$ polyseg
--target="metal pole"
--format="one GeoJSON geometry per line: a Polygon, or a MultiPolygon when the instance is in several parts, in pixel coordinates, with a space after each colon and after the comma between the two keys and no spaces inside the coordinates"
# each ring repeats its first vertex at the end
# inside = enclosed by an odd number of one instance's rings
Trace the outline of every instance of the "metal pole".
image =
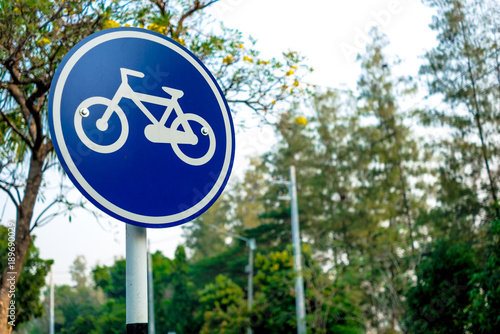
{"type": "Polygon", "coordinates": [[[50,297],[49,306],[50,310],[49,315],[49,332],[50,334],[54,334],[55,332],[54,310],[54,291],[53,272],[53,267],[51,267],[50,278],[50,297]]]}
{"type": "Polygon", "coordinates": [[[147,334],[148,330],[148,304],[147,281],[147,243],[146,228],[136,226],[128,224],[126,226],[126,334],[147,334]]]}
{"type": "MultiPolygon", "coordinates": [[[[247,242],[249,249],[249,262],[248,267],[249,265],[248,288],[248,309],[249,313],[250,313],[252,309],[253,299],[253,273],[254,275],[253,266],[253,252],[256,247],[256,243],[254,238],[252,238],[247,241],[247,242]]],[[[250,325],[247,330],[247,334],[253,334],[253,330],[251,327],[251,322],[250,325]]]]}
{"type": "MultiPolygon", "coordinates": [[[[251,311],[253,302],[253,252],[256,248],[256,242],[255,238],[249,239],[233,233],[221,230],[217,227],[213,225],[209,224],[210,225],[206,225],[211,228],[220,233],[231,236],[240,240],[245,241],[249,249],[249,255],[248,274],[249,272],[248,281],[248,308],[249,312],[251,311]]],[[[253,330],[250,325],[247,330],[247,334],[253,334],[253,330]]]]}
{"type": "Polygon", "coordinates": [[[150,250],[149,241],[148,244],[148,285],[149,307],[149,334],[155,334],[155,324],[154,303],[154,294],[153,277],[152,262],[152,258],[150,250]]]}
{"type": "Polygon", "coordinates": [[[296,187],[295,166],[290,166],[290,177],[289,190],[291,198],[291,214],[292,234],[294,250],[294,266],[296,273],[295,292],[296,290],[296,304],[297,326],[297,334],[306,334],[305,309],[304,287],[302,274],[301,257],[301,249],[299,225],[298,212],[298,208],[296,187]]]}

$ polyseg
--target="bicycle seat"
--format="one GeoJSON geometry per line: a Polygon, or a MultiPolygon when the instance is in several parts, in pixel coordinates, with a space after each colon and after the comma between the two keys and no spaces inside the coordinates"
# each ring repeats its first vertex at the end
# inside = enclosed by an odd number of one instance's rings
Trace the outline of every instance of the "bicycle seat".
{"type": "Polygon", "coordinates": [[[166,87],[162,87],[163,90],[174,98],[179,99],[177,98],[181,98],[184,94],[183,91],[171,88],[166,87]]]}

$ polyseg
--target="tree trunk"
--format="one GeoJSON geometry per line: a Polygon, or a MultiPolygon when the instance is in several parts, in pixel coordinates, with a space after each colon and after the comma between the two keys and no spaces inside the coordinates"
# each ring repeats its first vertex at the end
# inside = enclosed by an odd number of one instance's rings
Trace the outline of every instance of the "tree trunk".
{"type": "MultiPolygon", "coordinates": [[[[471,82],[472,92],[473,94],[472,107],[476,110],[472,112],[474,117],[478,131],[481,144],[482,154],[488,177],[490,191],[496,215],[496,219],[500,219],[500,209],[497,194],[497,190],[494,178],[493,178],[488,157],[489,155],[488,150],[486,146],[486,142],[484,137],[482,124],[480,116],[480,108],[478,100],[476,85],[476,80],[473,73],[472,68],[471,59],[468,52],[466,52],[467,62],[467,69],[469,73],[469,78],[471,82]]],[[[464,48],[467,50],[468,41],[467,40],[465,27],[462,21],[461,25],[464,41],[464,48]]]]}
{"type": "MultiPolygon", "coordinates": [[[[0,334],[10,334],[13,328],[10,324],[16,324],[15,319],[20,309],[19,302],[16,298],[16,292],[14,289],[17,283],[24,264],[27,253],[32,240],[30,233],[30,224],[34,208],[42,179],[44,161],[46,156],[45,148],[43,145],[38,154],[33,151],[30,163],[30,168],[23,199],[17,207],[17,213],[14,258],[13,263],[5,263],[3,272],[0,277],[0,334]],[[9,306],[15,308],[15,314],[9,319],[9,306]]],[[[2,252],[8,250],[0,250],[2,252]]]]}

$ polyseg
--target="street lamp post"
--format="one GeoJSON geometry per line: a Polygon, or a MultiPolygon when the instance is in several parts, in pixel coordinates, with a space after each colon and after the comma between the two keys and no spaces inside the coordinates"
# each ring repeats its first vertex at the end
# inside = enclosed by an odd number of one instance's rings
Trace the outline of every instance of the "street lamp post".
{"type": "MultiPolygon", "coordinates": [[[[252,309],[253,299],[253,273],[254,275],[253,266],[253,252],[256,248],[256,243],[254,238],[250,238],[252,239],[247,239],[247,245],[249,249],[249,253],[248,276],[248,309],[249,313],[250,313],[252,309]]],[[[247,330],[247,334],[253,334],[253,331],[250,323],[250,325],[247,330]]]]}
{"type": "Polygon", "coordinates": [[[54,334],[55,332],[55,323],[54,318],[55,320],[54,313],[54,289],[53,272],[53,268],[51,265],[50,278],[50,298],[49,305],[50,309],[49,320],[49,332],[50,334],[54,334]]]}
{"type": "Polygon", "coordinates": [[[304,288],[302,272],[301,251],[300,233],[299,229],[298,208],[296,185],[295,166],[291,166],[289,170],[290,176],[290,181],[280,180],[275,180],[274,183],[288,186],[289,190],[288,196],[280,196],[279,199],[291,201],[291,215],[292,235],[294,250],[294,269],[296,273],[295,289],[296,295],[297,334],[306,334],[305,309],[305,305],[304,288]]]}
{"type": "MultiPolygon", "coordinates": [[[[248,248],[249,248],[249,253],[248,274],[248,310],[250,313],[252,309],[253,299],[253,252],[256,248],[256,242],[255,238],[248,238],[226,231],[222,230],[217,227],[213,225],[209,224],[207,226],[215,230],[216,232],[221,233],[240,240],[245,241],[248,248]]],[[[247,330],[247,334],[253,334],[253,330],[250,325],[247,330]]]]}

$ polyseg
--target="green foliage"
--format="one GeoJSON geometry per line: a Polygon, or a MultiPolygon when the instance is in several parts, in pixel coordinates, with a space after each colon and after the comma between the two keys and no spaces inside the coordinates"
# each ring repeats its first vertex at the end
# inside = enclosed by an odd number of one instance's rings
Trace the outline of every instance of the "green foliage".
{"type": "MultiPolygon", "coordinates": [[[[394,75],[398,61],[384,54],[388,40],[376,30],[369,33],[373,40],[360,57],[361,75],[354,93],[330,90],[314,92],[310,110],[295,101],[309,92],[301,77],[309,71],[298,54],[289,51],[280,58],[264,59],[240,32],[213,24],[204,9],[213,2],[179,1],[40,2],[37,10],[32,0],[0,1],[0,8],[9,10],[0,20],[3,34],[0,38],[1,79],[0,92],[5,98],[0,125],[0,157],[8,163],[12,185],[21,179],[16,165],[40,137],[28,127],[32,114],[44,135],[45,97],[55,68],[67,49],[91,31],[128,24],[146,28],[171,37],[194,52],[214,73],[233,110],[253,109],[265,117],[274,112],[280,142],[267,154],[253,159],[241,182],[193,225],[184,228],[190,260],[181,246],[172,260],[159,253],[153,254],[156,324],[158,333],[244,333],[250,324],[256,333],[292,333],[296,327],[293,257],[288,246],[291,242],[289,202],[279,202],[276,193],[286,194],[288,189],[271,183],[272,176],[287,176],[290,164],[296,167],[304,261],[303,273],[307,304],[307,326],[310,333],[396,333],[403,327],[408,333],[498,333],[500,305],[498,222],[484,223],[500,212],[497,198],[499,110],[498,29],[494,19],[499,11],[496,1],[450,0],[425,0],[436,12],[432,25],[438,36],[438,46],[427,52],[420,74],[429,84],[429,92],[442,96],[445,107],[434,110],[402,110],[399,102],[415,93],[417,85],[412,78],[394,75]],[[247,246],[238,239],[226,244],[225,236],[207,228],[207,224],[257,240],[258,252],[255,261],[255,301],[250,315],[245,301],[247,246]],[[15,84],[29,101],[17,98],[6,86],[15,84]],[[20,45],[22,58],[11,57],[9,46],[20,45]],[[40,22],[48,21],[47,26],[40,30],[40,22]],[[25,20],[35,12],[34,21],[25,20]]],[[[91,287],[81,272],[82,262],[76,262],[73,268],[76,287],[59,287],[64,309],[59,309],[57,319],[61,333],[122,333],[125,315],[125,260],[118,260],[111,266],[98,266],[93,271],[96,287],[91,287]]]]}
{"type": "Polygon", "coordinates": [[[101,288],[104,293],[110,298],[115,299],[119,301],[125,301],[125,292],[126,270],[126,259],[119,259],[115,261],[114,265],[110,267],[104,266],[96,266],[93,270],[93,278],[97,288],[101,288]]]}
{"type": "MultiPolygon", "coordinates": [[[[27,256],[24,262],[23,271],[19,281],[15,284],[16,288],[14,293],[16,305],[16,326],[26,322],[33,318],[43,316],[43,305],[39,297],[41,291],[45,284],[45,279],[50,270],[51,265],[53,264],[53,260],[44,260],[39,257],[39,251],[32,241],[29,247],[27,256]]],[[[5,266],[10,253],[16,246],[9,241],[9,231],[11,232],[10,237],[13,237],[14,223],[9,224],[10,229],[4,226],[0,226],[0,249],[5,250],[0,253],[0,272],[4,272],[5,266]]]]}
{"type": "Polygon", "coordinates": [[[484,211],[487,215],[494,214],[499,219],[500,211],[497,205],[498,191],[495,180],[498,176],[498,170],[494,162],[499,153],[495,137],[500,125],[499,121],[500,109],[494,101],[498,98],[498,90],[494,88],[499,84],[497,24],[490,13],[498,13],[498,3],[494,1],[447,0],[443,1],[428,0],[424,2],[436,10],[431,27],[437,32],[438,45],[426,53],[426,61],[420,71],[423,77],[428,81],[430,92],[443,95],[449,107],[441,110],[432,110],[425,117],[431,120],[431,127],[440,128],[445,127],[450,129],[449,135],[435,144],[436,150],[453,176],[450,181],[462,183],[473,192],[469,199],[462,197],[451,203],[456,209],[451,214],[466,220],[465,230],[470,229],[477,216],[484,211]],[[459,211],[465,201],[477,202],[473,208],[480,206],[479,210],[465,214],[459,211]],[[487,196],[476,197],[479,190],[486,190],[487,196]],[[486,173],[486,178],[481,175],[482,170],[486,173]]]}
{"type": "Polygon", "coordinates": [[[365,332],[366,321],[362,316],[360,304],[362,297],[359,274],[347,271],[334,275],[333,272],[326,272],[322,269],[317,260],[312,257],[312,249],[307,246],[303,246],[303,252],[305,256],[306,269],[303,271],[303,275],[306,289],[306,299],[308,304],[307,313],[307,324],[312,333],[356,333],[360,334],[365,332]]]}
{"type": "Polygon", "coordinates": [[[227,246],[225,240],[227,236],[222,233],[218,233],[212,228],[214,227],[224,231],[230,224],[228,212],[230,211],[231,204],[226,196],[222,195],[214,204],[211,208],[200,217],[194,220],[193,224],[187,224],[182,226],[183,231],[183,235],[186,241],[185,245],[194,253],[190,256],[190,260],[195,262],[204,258],[215,256],[227,250],[227,246]]]}
{"type": "Polygon", "coordinates": [[[469,311],[471,304],[470,294],[473,288],[471,280],[478,268],[477,253],[467,244],[455,244],[449,241],[441,241],[436,244],[433,251],[428,258],[424,258],[417,268],[418,278],[417,284],[406,292],[408,308],[405,320],[406,326],[411,333],[463,333],[465,328],[469,327],[469,311]]]}
{"type": "MultiPolygon", "coordinates": [[[[267,170],[261,158],[251,158],[250,163],[245,172],[243,180],[236,185],[234,190],[234,194],[231,199],[237,204],[234,215],[234,220],[238,222],[236,230],[239,231],[253,229],[266,222],[261,216],[265,211],[266,206],[264,197],[269,184],[265,177],[267,170]]],[[[258,237],[260,238],[262,243],[262,237],[258,237]]]]}
{"type": "MultiPolygon", "coordinates": [[[[355,100],[352,95],[336,91],[319,92],[314,96],[312,116],[308,118],[307,127],[297,126],[294,119],[303,112],[298,106],[283,114],[279,124],[280,141],[274,151],[262,157],[266,168],[259,168],[264,180],[272,175],[286,176],[290,165],[296,166],[300,226],[301,232],[312,248],[324,261],[317,265],[333,266],[332,278],[326,279],[324,283],[336,281],[341,286],[347,270],[356,271],[361,278],[355,283],[366,288],[356,290],[357,299],[345,307],[352,318],[349,328],[362,329],[359,318],[365,317],[372,328],[396,330],[404,310],[403,293],[409,283],[406,272],[413,269],[416,254],[415,245],[420,236],[416,224],[422,212],[426,211],[426,192],[428,185],[424,182],[427,172],[421,154],[423,147],[404,125],[405,117],[398,114],[399,108],[396,98],[415,93],[415,84],[411,79],[391,74],[391,69],[397,64],[384,54],[387,39],[375,30],[370,35],[373,39],[361,57],[362,73],[358,83],[359,98],[355,100]],[[355,312],[360,304],[368,305],[362,315],[355,312]],[[379,319],[379,314],[385,314],[389,321],[379,319]]],[[[290,220],[288,202],[279,203],[275,192],[282,190],[279,186],[268,186],[263,195],[264,205],[260,206],[261,228],[275,228],[283,233],[274,236],[290,237],[290,220]]],[[[282,251],[290,239],[269,240],[264,236],[264,248],[282,251]]],[[[318,310],[318,317],[309,319],[318,331],[330,329],[323,312],[318,310]]],[[[328,304],[324,295],[315,293],[314,301],[323,305],[328,304]]],[[[330,293],[341,295],[342,291],[331,288],[330,293]]],[[[317,310],[327,307],[318,305],[317,310]]],[[[243,208],[249,204],[239,204],[243,208]]],[[[260,246],[260,236],[256,236],[260,246]]]]}
{"type": "Polygon", "coordinates": [[[218,275],[215,279],[214,283],[207,284],[199,293],[200,297],[199,299],[201,308],[202,310],[207,311],[215,308],[219,308],[225,311],[230,307],[238,304],[243,299],[243,292],[239,286],[234,283],[228,278],[222,275],[218,275]]]}
{"type": "MultiPolygon", "coordinates": [[[[200,324],[195,317],[198,297],[196,291],[189,274],[189,268],[184,246],[178,246],[175,253],[175,257],[171,262],[171,271],[168,277],[163,277],[163,281],[158,283],[161,285],[166,285],[166,296],[161,301],[160,305],[155,305],[156,319],[156,327],[165,331],[165,333],[171,331],[179,333],[198,333],[200,324]]],[[[155,283],[155,286],[159,285],[155,283]]]]}
{"type": "Polygon", "coordinates": [[[257,253],[255,260],[255,267],[257,271],[254,279],[255,287],[255,319],[252,326],[257,333],[291,333],[296,331],[296,319],[294,285],[293,258],[287,250],[280,252],[272,252],[265,255],[257,253]]]}
{"type": "Polygon", "coordinates": [[[106,334],[119,334],[123,333],[125,329],[126,317],[126,312],[125,305],[121,303],[114,300],[108,300],[105,304],[101,306],[98,312],[99,315],[97,323],[97,327],[98,329],[95,334],[99,333],[106,334]]]}
{"type": "Polygon", "coordinates": [[[217,332],[222,333],[244,333],[249,324],[247,308],[246,302],[243,298],[243,290],[230,279],[222,275],[218,275],[213,283],[207,284],[199,293],[200,312],[202,313],[204,323],[200,332],[206,334],[217,332]]]}
{"type": "Polygon", "coordinates": [[[496,220],[492,222],[491,234],[493,238],[487,250],[486,257],[486,262],[483,268],[480,268],[472,277],[470,284],[473,288],[470,292],[471,302],[469,317],[470,324],[469,331],[476,333],[497,333],[500,329],[500,317],[499,319],[500,306],[500,221],[496,220]]]}
{"type": "Polygon", "coordinates": [[[105,297],[101,290],[96,290],[94,286],[89,283],[86,271],[86,262],[84,256],[78,256],[74,261],[71,272],[75,287],[65,285],[59,286],[55,286],[54,296],[55,304],[55,330],[59,333],[93,333],[91,334],[103,333],[100,329],[100,322],[102,318],[97,316],[105,299],[105,297]]]}
{"type": "Polygon", "coordinates": [[[0,5],[0,29],[2,33],[0,40],[0,78],[1,82],[0,89],[4,102],[1,109],[2,113],[2,139],[5,143],[2,147],[2,158],[10,160],[17,163],[22,162],[28,150],[40,145],[42,139],[37,137],[35,124],[30,122],[30,114],[36,117],[34,121],[39,130],[46,132],[46,128],[42,130],[42,121],[40,114],[46,116],[46,96],[53,76],[58,65],[66,53],[81,39],[98,30],[98,26],[102,19],[103,11],[105,7],[104,1],[72,1],[30,0],[1,0],[0,5]],[[6,86],[10,82],[15,86],[6,86]]]}
{"type": "MultiPolygon", "coordinates": [[[[208,15],[205,9],[216,1],[144,1],[140,0],[124,1],[89,0],[85,1],[67,0],[0,0],[0,94],[2,102],[0,106],[0,149],[2,189],[19,208],[19,230],[26,234],[19,237],[26,240],[31,232],[30,223],[38,225],[32,214],[37,199],[44,199],[45,192],[40,190],[45,182],[40,182],[46,167],[53,165],[54,154],[47,123],[47,97],[56,69],[69,50],[85,37],[99,30],[122,26],[144,27],[170,37],[193,51],[210,69],[216,77],[233,111],[248,109],[266,115],[281,109],[297,97],[307,94],[307,86],[301,83],[302,77],[310,71],[299,54],[291,51],[284,53],[280,58],[264,59],[253,47],[255,42],[244,37],[236,30],[225,28],[208,15]]],[[[115,285],[115,276],[97,270],[98,285],[112,298],[119,298],[122,293],[115,285]]],[[[25,248],[20,254],[27,253],[25,248]]]]}

